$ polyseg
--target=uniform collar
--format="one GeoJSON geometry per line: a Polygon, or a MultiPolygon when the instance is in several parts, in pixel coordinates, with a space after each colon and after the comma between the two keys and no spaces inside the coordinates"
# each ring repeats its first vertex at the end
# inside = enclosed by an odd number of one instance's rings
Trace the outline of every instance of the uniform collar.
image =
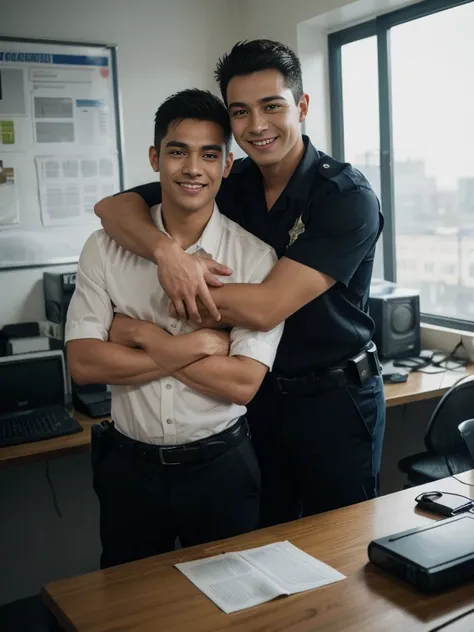
{"type": "Polygon", "coordinates": [[[304,154],[301,160],[293,174],[286,188],[285,193],[290,197],[297,200],[305,201],[309,198],[314,180],[320,164],[320,156],[318,152],[312,144],[308,136],[303,136],[303,140],[305,148],[304,154]]]}
{"type": "MultiPolygon", "coordinates": [[[[302,158],[284,190],[283,194],[297,200],[305,201],[309,198],[314,176],[318,169],[321,161],[319,153],[312,144],[308,136],[303,135],[303,139],[305,150],[302,158]]],[[[250,158],[246,158],[238,163],[233,170],[233,174],[245,174],[242,184],[247,189],[254,187],[257,182],[261,184],[263,179],[257,165],[250,158]]]]}
{"type": "MultiPolygon", "coordinates": [[[[217,255],[218,249],[220,244],[222,233],[222,216],[216,204],[214,204],[214,208],[211,216],[200,237],[196,243],[191,246],[185,251],[189,254],[194,254],[200,250],[204,251],[214,259],[217,255]]],[[[162,215],[162,204],[152,207],[151,212],[153,220],[158,229],[159,229],[171,238],[164,227],[162,215]]]]}

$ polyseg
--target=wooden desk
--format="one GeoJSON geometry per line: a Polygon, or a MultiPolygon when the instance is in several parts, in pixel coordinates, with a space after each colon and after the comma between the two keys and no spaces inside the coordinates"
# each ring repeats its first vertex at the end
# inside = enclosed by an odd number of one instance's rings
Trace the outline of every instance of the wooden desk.
{"type": "MultiPolygon", "coordinates": [[[[0,468],[15,465],[19,465],[29,462],[47,459],[51,459],[89,450],[90,442],[90,428],[93,423],[101,420],[94,420],[80,413],[75,413],[75,417],[82,425],[84,432],[73,435],[5,448],[0,448],[0,468]]],[[[400,405],[441,396],[459,379],[465,375],[474,373],[474,363],[460,370],[434,374],[414,373],[409,375],[407,382],[399,384],[385,384],[385,390],[387,407],[400,405]]]]}
{"type": "MultiPolygon", "coordinates": [[[[311,632],[318,629],[327,632],[411,632],[428,631],[474,607],[474,590],[472,584],[434,596],[424,595],[403,582],[384,573],[367,562],[367,545],[371,539],[427,523],[432,519],[414,510],[414,497],[423,489],[453,491],[474,497],[474,489],[451,478],[317,516],[255,532],[223,541],[189,548],[97,572],[52,583],[43,588],[43,598],[48,608],[64,630],[86,632],[128,631],[139,632],[216,632],[311,632]],[[329,564],[347,576],[345,580],[328,586],[271,602],[235,614],[225,615],[176,569],[172,564],[219,553],[244,549],[286,539],[308,553],[329,564]]],[[[474,613],[459,621],[457,629],[472,632],[474,628],[474,613]]],[[[459,477],[474,485],[474,470],[459,477]]]]}
{"type": "Polygon", "coordinates": [[[80,413],[74,413],[74,418],[79,422],[83,429],[83,432],[51,439],[2,448],[0,446],[0,468],[28,463],[40,460],[56,458],[89,450],[90,444],[90,431],[92,424],[101,420],[99,419],[93,419],[80,413]]]}
{"type": "Polygon", "coordinates": [[[422,400],[430,399],[442,396],[458,380],[468,374],[474,374],[474,362],[466,367],[458,370],[430,374],[418,372],[409,374],[408,379],[405,383],[393,384],[385,384],[386,407],[390,407],[409,403],[422,400]]]}

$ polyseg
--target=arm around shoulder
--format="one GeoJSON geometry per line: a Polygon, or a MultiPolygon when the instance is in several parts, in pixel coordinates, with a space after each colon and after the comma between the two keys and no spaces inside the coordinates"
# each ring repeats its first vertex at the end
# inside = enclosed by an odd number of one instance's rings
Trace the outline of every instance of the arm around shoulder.
{"type": "Polygon", "coordinates": [[[124,248],[144,258],[154,262],[163,254],[163,250],[171,243],[170,239],[156,227],[151,218],[148,201],[137,192],[125,192],[120,195],[104,198],[95,205],[95,213],[100,219],[105,232],[115,241],[124,248]]]}

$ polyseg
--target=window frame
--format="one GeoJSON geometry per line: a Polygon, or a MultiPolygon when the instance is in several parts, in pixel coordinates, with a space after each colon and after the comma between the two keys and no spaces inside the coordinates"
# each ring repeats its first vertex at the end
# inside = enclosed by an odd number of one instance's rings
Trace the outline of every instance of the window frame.
{"type": "MultiPolygon", "coordinates": [[[[380,145],[380,173],[381,201],[385,223],[382,235],[384,279],[396,282],[396,239],[395,230],[392,120],[391,78],[390,55],[390,28],[474,1],[472,0],[423,0],[425,1],[386,13],[359,24],[328,34],[328,47],[331,135],[333,156],[339,160],[344,160],[344,132],[341,49],[344,45],[373,36],[377,38],[380,145]]],[[[474,321],[436,315],[421,312],[422,322],[436,325],[474,332],[474,321]]]]}

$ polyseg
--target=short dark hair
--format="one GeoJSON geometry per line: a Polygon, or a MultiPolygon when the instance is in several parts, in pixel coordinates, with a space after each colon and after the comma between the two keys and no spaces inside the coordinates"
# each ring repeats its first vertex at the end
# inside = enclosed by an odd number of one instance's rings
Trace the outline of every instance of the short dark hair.
{"type": "Polygon", "coordinates": [[[298,57],[291,49],[282,43],[266,39],[259,39],[250,41],[245,40],[235,44],[230,53],[225,54],[218,60],[215,72],[215,77],[219,85],[223,100],[227,104],[226,90],[231,79],[236,76],[245,75],[269,69],[276,69],[284,76],[287,87],[292,91],[296,104],[304,94],[303,87],[301,65],[298,57]]]}
{"type": "Polygon", "coordinates": [[[229,114],[221,100],[210,92],[197,89],[186,89],[170,96],[160,105],[155,115],[154,140],[155,149],[159,152],[161,142],[168,132],[169,125],[173,122],[180,122],[185,119],[190,119],[213,122],[222,127],[227,154],[230,150],[232,137],[229,114]]]}

